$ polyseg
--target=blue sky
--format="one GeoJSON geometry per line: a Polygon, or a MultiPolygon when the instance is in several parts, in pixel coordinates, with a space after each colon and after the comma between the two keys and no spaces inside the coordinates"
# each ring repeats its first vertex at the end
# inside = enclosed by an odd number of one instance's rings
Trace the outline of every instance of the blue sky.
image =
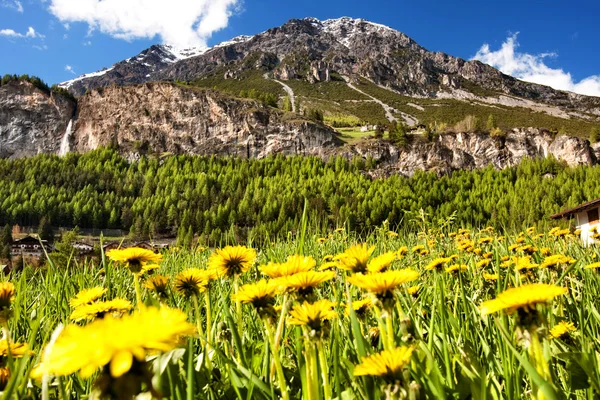
{"type": "Polygon", "coordinates": [[[154,43],[173,42],[211,45],[241,34],[254,34],[282,24],[290,19],[311,16],[323,19],[347,16],[366,19],[386,25],[405,33],[429,50],[438,51],[468,59],[474,56],[518,77],[564,89],[600,96],[600,2],[595,0],[548,0],[544,1],[528,0],[496,0],[416,1],[347,1],[196,0],[0,0],[0,73],[26,73],[39,76],[49,83],[61,82],[83,73],[92,72],[134,55],[154,43]]]}

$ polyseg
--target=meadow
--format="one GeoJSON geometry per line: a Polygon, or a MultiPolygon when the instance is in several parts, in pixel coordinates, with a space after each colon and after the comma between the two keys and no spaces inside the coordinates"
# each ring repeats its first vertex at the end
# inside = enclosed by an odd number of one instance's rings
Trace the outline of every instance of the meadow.
{"type": "Polygon", "coordinates": [[[583,247],[578,237],[565,228],[539,232],[534,227],[512,235],[489,228],[474,231],[452,228],[451,221],[433,226],[422,219],[418,234],[392,232],[385,224],[362,240],[340,227],[322,238],[306,233],[306,223],[298,235],[256,248],[234,245],[217,248],[171,249],[160,255],[140,249],[114,250],[93,261],[70,260],[69,265],[54,265],[51,254],[45,268],[29,268],[3,277],[0,287],[0,314],[3,329],[1,382],[5,399],[135,398],[198,399],[523,399],[592,399],[600,396],[600,355],[598,302],[600,254],[598,247],[583,247]]]}

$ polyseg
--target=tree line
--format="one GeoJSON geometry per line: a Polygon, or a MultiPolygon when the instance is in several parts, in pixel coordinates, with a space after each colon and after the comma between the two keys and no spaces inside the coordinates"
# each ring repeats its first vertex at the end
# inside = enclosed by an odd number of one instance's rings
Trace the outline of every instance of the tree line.
{"type": "Polygon", "coordinates": [[[472,171],[456,171],[452,175],[439,177],[433,173],[418,172],[411,178],[396,176],[373,180],[364,173],[375,166],[371,160],[335,158],[324,161],[320,158],[272,156],[259,160],[192,156],[144,157],[135,162],[129,162],[112,149],[100,149],[84,154],[70,154],[61,158],[50,154],[15,160],[0,160],[0,224],[34,226],[51,221],[52,225],[66,227],[123,229],[138,237],[176,234],[181,240],[197,237],[208,243],[218,242],[224,233],[231,232],[239,240],[272,238],[295,230],[302,215],[306,198],[308,217],[313,229],[322,231],[341,226],[360,232],[370,231],[387,221],[393,229],[407,227],[411,214],[422,209],[435,219],[455,215],[457,223],[467,226],[519,227],[543,222],[551,214],[569,206],[600,197],[600,168],[589,166],[570,168],[554,159],[526,160],[516,167],[496,171],[493,167],[472,171]]]}

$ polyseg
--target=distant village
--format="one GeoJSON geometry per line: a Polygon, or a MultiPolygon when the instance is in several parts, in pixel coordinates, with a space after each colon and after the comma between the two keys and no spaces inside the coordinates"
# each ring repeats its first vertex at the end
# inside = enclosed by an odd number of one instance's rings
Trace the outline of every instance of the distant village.
{"type": "MultiPolygon", "coordinates": [[[[50,254],[58,251],[57,246],[57,241],[41,239],[38,235],[32,234],[28,234],[18,238],[14,238],[10,246],[10,259],[0,260],[0,269],[5,272],[18,266],[21,267],[25,263],[36,266],[44,264],[46,259],[46,254],[50,254]]],[[[103,243],[102,248],[103,252],[117,248],[121,248],[138,247],[152,250],[157,252],[169,248],[172,244],[172,240],[164,240],[160,242],[142,241],[129,241],[124,239],[118,241],[114,240],[103,243]]],[[[84,241],[76,241],[69,244],[70,248],[66,250],[75,257],[89,257],[100,256],[100,242],[99,238],[95,237],[84,241]]]]}

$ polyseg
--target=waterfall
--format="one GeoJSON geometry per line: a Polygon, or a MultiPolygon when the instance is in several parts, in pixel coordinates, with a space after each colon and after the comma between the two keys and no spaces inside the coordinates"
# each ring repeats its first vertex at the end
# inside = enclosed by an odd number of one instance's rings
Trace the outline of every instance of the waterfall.
{"type": "Polygon", "coordinates": [[[70,142],[69,142],[72,131],[72,124],[73,120],[71,119],[68,124],[66,130],[66,131],[61,141],[61,143],[58,155],[63,156],[67,154],[70,150],[70,142]]]}

